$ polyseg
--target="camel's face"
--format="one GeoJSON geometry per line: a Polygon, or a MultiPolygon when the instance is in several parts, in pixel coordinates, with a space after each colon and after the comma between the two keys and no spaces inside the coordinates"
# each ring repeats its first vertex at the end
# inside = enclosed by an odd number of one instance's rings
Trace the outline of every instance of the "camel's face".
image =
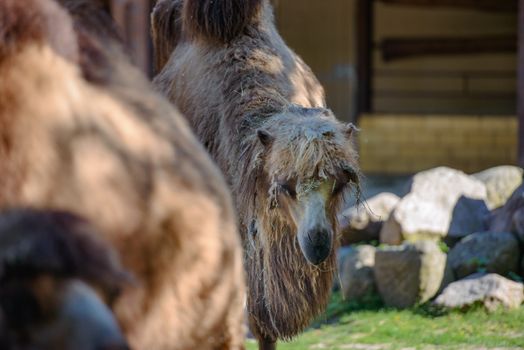
{"type": "Polygon", "coordinates": [[[279,210],[286,212],[284,216],[290,221],[291,226],[295,228],[298,242],[304,257],[313,265],[321,264],[331,254],[334,238],[334,230],[333,213],[340,200],[340,195],[351,181],[351,174],[342,171],[335,180],[331,178],[319,180],[312,179],[298,183],[294,181],[277,180],[277,185],[279,210]]]}
{"type": "Polygon", "coordinates": [[[3,341],[8,341],[8,347],[19,348],[78,350],[123,350],[128,349],[127,345],[111,312],[93,288],[79,280],[60,280],[54,277],[43,275],[36,278],[25,280],[14,281],[2,286],[0,304],[2,305],[4,326],[14,335],[3,341]]]}
{"type": "Polygon", "coordinates": [[[275,208],[294,230],[303,255],[311,264],[318,265],[327,259],[332,250],[336,226],[335,217],[344,192],[351,184],[358,184],[358,173],[355,156],[350,139],[353,126],[344,125],[333,118],[329,111],[322,109],[306,109],[302,108],[273,119],[272,125],[258,131],[258,137],[268,150],[264,165],[270,187],[270,195],[275,208]]]}
{"type": "Polygon", "coordinates": [[[330,191],[330,181],[312,181],[308,184],[301,184],[298,186],[292,182],[279,181],[277,185],[279,189],[279,203],[282,203],[282,210],[286,211],[286,217],[290,218],[294,227],[295,227],[300,248],[306,259],[312,264],[317,265],[324,261],[329,255],[331,251],[333,240],[333,229],[328,214],[329,201],[331,196],[330,191]]]}

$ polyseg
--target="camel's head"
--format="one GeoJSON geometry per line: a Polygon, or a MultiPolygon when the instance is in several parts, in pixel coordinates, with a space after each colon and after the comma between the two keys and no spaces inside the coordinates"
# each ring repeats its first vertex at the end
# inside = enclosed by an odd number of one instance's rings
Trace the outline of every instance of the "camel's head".
{"type": "Polygon", "coordinates": [[[0,214],[0,348],[15,349],[111,350],[122,350],[129,349],[110,308],[110,304],[129,277],[119,264],[110,248],[96,237],[96,234],[85,221],[67,213],[26,210],[13,210],[0,214]]]}
{"type": "Polygon", "coordinates": [[[269,206],[279,214],[295,232],[302,253],[311,264],[317,265],[325,261],[332,251],[337,226],[336,217],[343,195],[353,188],[358,190],[359,178],[356,153],[352,144],[352,137],[355,127],[351,124],[342,124],[335,119],[330,111],[325,109],[292,107],[284,113],[273,118],[256,132],[260,142],[265,148],[264,174],[267,178],[270,196],[269,206]]]}

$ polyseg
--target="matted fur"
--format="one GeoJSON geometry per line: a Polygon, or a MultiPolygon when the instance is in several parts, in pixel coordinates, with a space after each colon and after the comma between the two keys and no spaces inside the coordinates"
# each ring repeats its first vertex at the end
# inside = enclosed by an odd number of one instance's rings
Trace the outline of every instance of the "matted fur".
{"type": "MultiPolygon", "coordinates": [[[[292,107],[265,120],[259,127],[269,131],[275,137],[269,153],[263,148],[253,134],[245,140],[243,156],[247,156],[245,167],[239,169],[239,182],[235,192],[238,206],[245,218],[256,218],[257,236],[253,238],[249,233],[244,237],[247,242],[244,246],[249,290],[248,299],[251,316],[259,325],[262,334],[274,339],[290,339],[308,325],[312,318],[324,310],[330,293],[336,261],[334,252],[319,266],[311,266],[303,256],[296,238],[296,228],[279,208],[277,178],[294,180],[297,184],[297,196],[301,195],[300,191],[307,191],[311,179],[337,178],[346,167],[352,167],[356,171],[355,155],[346,137],[344,126],[335,123],[331,114],[322,109],[311,109],[302,114],[300,108],[292,107]]],[[[336,217],[342,197],[337,196],[332,199],[328,212],[331,225],[338,236],[338,226],[336,217]]],[[[337,238],[331,251],[336,251],[339,243],[337,238]]]]}
{"type": "MultiPolygon", "coordinates": [[[[0,13],[10,17],[12,25],[2,28],[7,35],[0,36],[0,53],[7,44],[12,47],[0,60],[0,206],[4,208],[16,206],[65,210],[81,215],[91,222],[121,254],[123,265],[135,274],[138,285],[126,289],[115,305],[115,312],[133,349],[243,349],[243,306],[244,286],[241,251],[231,199],[221,175],[180,116],[167,101],[152,92],[150,85],[122,54],[119,45],[106,38],[99,38],[90,28],[91,19],[82,21],[82,13],[73,13],[74,25],[67,20],[54,23],[61,35],[71,35],[76,39],[77,58],[60,56],[47,35],[47,12],[41,12],[36,4],[46,4],[57,14],[67,14],[50,0],[24,0],[25,9],[18,11],[21,0],[1,0],[0,13]],[[31,15],[42,27],[38,29],[42,36],[25,36],[18,22],[31,15]]],[[[89,4],[88,0],[70,0],[89,4]]],[[[85,7],[67,6],[71,9],[85,7]]]]}
{"type": "Polygon", "coordinates": [[[19,208],[0,212],[0,329],[0,348],[5,350],[25,348],[51,348],[53,344],[76,344],[75,348],[84,348],[106,344],[110,344],[112,349],[128,350],[118,329],[114,328],[114,322],[109,310],[120,290],[131,282],[130,275],[123,269],[115,253],[90,224],[77,216],[67,212],[34,210],[19,208]],[[101,304],[93,303],[89,311],[78,306],[74,311],[64,307],[71,299],[71,286],[81,284],[94,295],[99,295],[101,304]],[[67,332],[58,331],[65,325],[67,332]],[[72,313],[76,313],[77,317],[68,317],[72,313]],[[85,338],[89,333],[93,338],[85,338]],[[96,313],[100,318],[93,317],[96,313]],[[46,331],[53,328],[53,332],[46,331]]]}
{"type": "Polygon", "coordinates": [[[170,0],[158,0],[154,8],[151,17],[151,33],[153,40],[154,53],[155,71],[158,72],[164,67],[177,43],[182,38],[178,37],[182,34],[182,18],[178,15],[182,10],[183,2],[177,2],[174,7],[170,0]]]}
{"type": "Polygon", "coordinates": [[[183,19],[184,27],[188,35],[196,37],[201,36],[215,39],[221,43],[228,43],[240,35],[247,26],[256,16],[260,10],[261,6],[262,0],[200,0],[198,1],[185,1],[183,7],[183,19]]]}
{"type": "Polygon", "coordinates": [[[61,278],[79,278],[99,287],[109,298],[119,293],[120,288],[130,282],[131,276],[123,269],[116,254],[89,223],[77,216],[67,212],[20,209],[12,209],[0,212],[0,283],[5,283],[10,280],[36,277],[42,274],[48,274],[61,278]]]}
{"type": "MultiPolygon", "coordinates": [[[[330,111],[325,108],[324,91],[307,65],[287,47],[275,28],[270,3],[265,0],[260,2],[260,8],[251,14],[245,9],[236,9],[236,14],[244,25],[234,38],[224,42],[220,35],[208,30],[200,30],[199,35],[187,35],[199,28],[228,27],[212,15],[198,19],[197,24],[187,12],[179,12],[178,16],[183,19],[182,33],[177,33],[178,40],[169,60],[154,81],[157,88],[167,94],[189,120],[197,135],[224,172],[232,190],[239,217],[248,282],[248,308],[251,327],[256,336],[268,344],[278,339],[289,339],[303,330],[326,306],[330,292],[335,268],[334,252],[319,266],[309,265],[300,250],[296,230],[279,200],[278,180],[290,180],[297,184],[298,196],[314,188],[319,181],[344,179],[346,175],[358,187],[357,156],[351,141],[352,127],[338,122],[330,111]],[[256,130],[265,130],[271,138],[265,147],[259,140],[256,130]]],[[[342,195],[334,195],[329,203],[328,214],[333,230],[337,233],[336,214],[342,195]]],[[[208,1],[186,0],[184,6],[205,8],[208,1]]],[[[183,0],[171,0],[172,11],[179,9],[183,0]]],[[[172,43],[171,38],[157,35],[156,40],[172,43]]],[[[153,16],[165,13],[168,0],[163,0],[163,12],[154,12],[153,16]]],[[[335,240],[331,252],[335,251],[339,240],[335,240]]],[[[159,30],[153,28],[153,32],[168,33],[165,29],[159,30]]]]}
{"type": "Polygon", "coordinates": [[[0,12],[0,59],[4,59],[12,55],[23,46],[26,42],[42,42],[44,41],[58,53],[69,59],[76,60],[77,49],[73,33],[60,33],[63,23],[70,22],[70,18],[66,14],[62,12],[55,11],[57,5],[46,1],[34,2],[30,4],[24,1],[9,1],[4,5],[9,7],[9,11],[4,11],[0,12]]]}

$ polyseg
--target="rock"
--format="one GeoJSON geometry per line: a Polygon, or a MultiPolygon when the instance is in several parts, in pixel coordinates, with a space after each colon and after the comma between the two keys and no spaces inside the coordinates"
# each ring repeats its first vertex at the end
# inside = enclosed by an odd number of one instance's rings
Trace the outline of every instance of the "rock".
{"type": "Polygon", "coordinates": [[[419,173],[413,177],[410,192],[401,199],[380,232],[380,242],[388,244],[400,244],[403,240],[413,241],[419,239],[433,239],[437,240],[443,237],[448,237],[451,241],[459,239],[471,233],[486,230],[486,222],[489,217],[489,211],[484,201],[487,197],[486,187],[482,182],[471,177],[460,171],[444,167],[434,169],[419,173]]]}
{"type": "Polygon", "coordinates": [[[344,262],[347,256],[353,252],[354,252],[355,248],[351,246],[343,246],[339,248],[337,252],[337,267],[338,271],[341,271],[344,262]]]}
{"type": "Polygon", "coordinates": [[[460,279],[476,272],[480,269],[485,269],[485,271],[506,275],[510,272],[517,272],[520,258],[519,244],[517,240],[511,233],[505,232],[484,232],[480,233],[476,233],[466,237],[450,250],[448,257],[449,263],[456,277],[460,279]]]}
{"type": "Polygon", "coordinates": [[[523,182],[523,169],[515,166],[499,166],[471,175],[475,178],[481,181],[486,185],[487,191],[487,198],[486,202],[489,209],[494,209],[503,206],[507,201],[511,195],[523,182]]]}
{"type": "Polygon", "coordinates": [[[365,241],[378,240],[380,231],[382,227],[383,222],[387,220],[391,212],[400,200],[398,196],[394,194],[385,192],[377,195],[369,199],[362,205],[352,206],[339,215],[339,222],[341,230],[343,244],[350,244],[365,241]]]}
{"type": "Polygon", "coordinates": [[[512,232],[516,233],[522,243],[524,243],[524,184],[517,188],[503,207],[495,211],[490,224],[489,230],[495,232],[512,232]]]}
{"type": "Polygon", "coordinates": [[[357,300],[375,291],[375,283],[373,270],[375,262],[375,254],[376,248],[368,245],[362,245],[354,248],[346,255],[339,272],[341,288],[343,296],[348,300],[357,300]]]}
{"type": "Polygon", "coordinates": [[[432,241],[416,241],[418,242],[405,244],[401,246],[393,246],[382,248],[377,250],[375,256],[375,280],[380,294],[386,305],[401,308],[405,308],[410,307],[418,303],[423,303],[435,296],[439,289],[444,277],[446,262],[446,255],[441,251],[436,242],[432,241]]]}
{"type": "Polygon", "coordinates": [[[513,218],[513,224],[512,231],[518,235],[519,239],[523,244],[524,242],[524,207],[520,208],[514,213],[513,218]]]}
{"type": "Polygon", "coordinates": [[[439,295],[449,284],[453,283],[456,279],[453,270],[450,265],[449,263],[449,259],[447,257],[446,262],[446,264],[441,284],[438,291],[437,291],[436,295],[439,295]]]}
{"type": "Polygon", "coordinates": [[[404,238],[402,234],[402,228],[398,221],[392,217],[393,215],[393,211],[389,219],[383,224],[379,235],[379,239],[380,243],[384,244],[395,245],[401,244],[403,242],[404,238]]]}
{"type": "Polygon", "coordinates": [[[444,241],[451,247],[455,245],[459,240],[468,235],[475,232],[479,232],[487,229],[490,216],[489,210],[483,200],[473,199],[461,196],[457,202],[453,210],[452,216],[447,235],[444,237],[444,241]]]}
{"type": "Polygon", "coordinates": [[[482,303],[488,310],[492,311],[501,305],[507,308],[518,308],[524,300],[524,288],[523,284],[505,278],[496,274],[490,274],[478,273],[461,280],[451,283],[435,301],[436,305],[452,309],[457,308],[462,309],[473,305],[477,303],[482,303]]]}
{"type": "Polygon", "coordinates": [[[344,261],[347,259],[345,258],[355,250],[352,246],[341,246],[337,251],[337,268],[338,278],[335,278],[333,282],[333,290],[335,291],[340,290],[340,273],[342,270],[344,261]]]}

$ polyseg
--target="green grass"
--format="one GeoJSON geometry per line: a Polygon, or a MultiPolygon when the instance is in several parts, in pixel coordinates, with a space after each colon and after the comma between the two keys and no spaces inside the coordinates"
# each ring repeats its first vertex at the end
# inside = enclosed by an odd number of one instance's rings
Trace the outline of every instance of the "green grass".
{"type": "MultiPolygon", "coordinates": [[[[503,349],[524,349],[524,307],[513,311],[500,310],[489,314],[479,307],[467,312],[443,312],[426,305],[407,310],[398,310],[384,307],[377,297],[371,297],[361,303],[344,302],[338,293],[334,293],[325,315],[315,322],[311,328],[290,343],[279,343],[278,350],[330,349],[359,350],[400,350],[404,349],[451,350],[466,350],[498,348],[503,349]]],[[[247,350],[257,350],[256,342],[248,339],[247,350]]]]}

